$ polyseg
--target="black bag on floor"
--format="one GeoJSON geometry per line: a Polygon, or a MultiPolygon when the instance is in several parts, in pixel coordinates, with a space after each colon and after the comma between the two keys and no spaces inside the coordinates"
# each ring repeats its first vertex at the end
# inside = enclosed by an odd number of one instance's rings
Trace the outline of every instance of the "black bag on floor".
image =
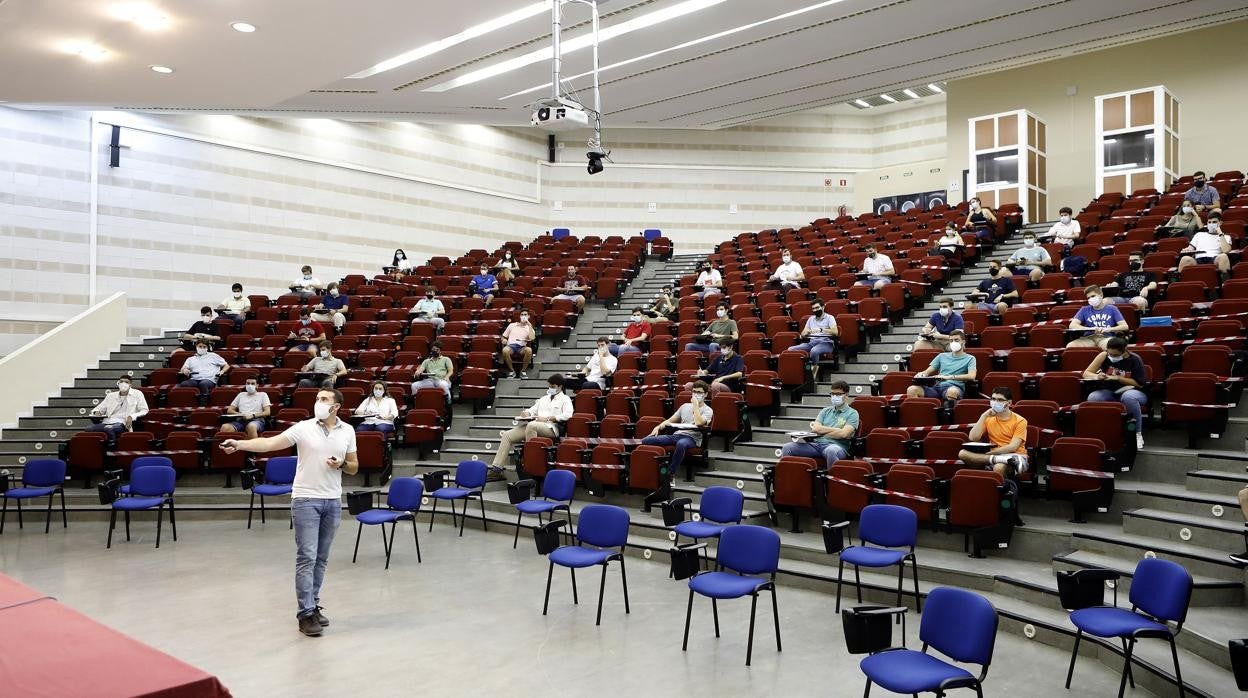
{"type": "Polygon", "coordinates": [[[532,498],[532,493],[535,486],[535,481],[531,479],[525,479],[509,484],[507,488],[508,492],[509,502],[514,505],[528,500],[532,498]]]}
{"type": "Polygon", "coordinates": [[[540,555],[548,555],[560,546],[560,536],[559,529],[567,522],[563,521],[553,521],[542,525],[534,529],[534,537],[537,550],[540,555]]]}
{"type": "Polygon", "coordinates": [[[678,498],[661,504],[664,525],[667,527],[673,527],[683,522],[686,508],[692,504],[691,498],[678,498]]]}
{"type": "Polygon", "coordinates": [[[356,516],[373,508],[374,496],[377,492],[370,489],[366,491],[352,491],[347,494],[347,499],[348,511],[352,516],[356,516]]]}
{"type": "Polygon", "coordinates": [[[113,478],[96,485],[101,505],[111,505],[118,497],[121,480],[120,478],[113,478]]]}
{"type": "Polygon", "coordinates": [[[892,613],[897,610],[889,607],[873,605],[860,605],[841,611],[847,651],[851,654],[870,654],[892,647],[892,630],[893,622],[892,613]]]}
{"type": "Polygon", "coordinates": [[[844,534],[848,529],[849,521],[833,523],[826,522],[822,524],[821,529],[826,554],[834,554],[839,552],[845,548],[845,541],[844,534]]]}
{"type": "Polygon", "coordinates": [[[670,548],[671,564],[671,576],[678,581],[693,577],[700,571],[701,550],[705,548],[705,544],[691,544],[687,545],[670,548]]]}
{"type": "Polygon", "coordinates": [[[1229,647],[1230,655],[1233,673],[1235,677],[1238,689],[1242,691],[1248,691],[1248,639],[1230,640],[1229,647]]]}
{"type": "Polygon", "coordinates": [[[1062,571],[1056,574],[1061,607],[1069,611],[1104,605],[1105,581],[1118,579],[1119,574],[1111,570],[1095,568],[1070,571],[1062,571]]]}

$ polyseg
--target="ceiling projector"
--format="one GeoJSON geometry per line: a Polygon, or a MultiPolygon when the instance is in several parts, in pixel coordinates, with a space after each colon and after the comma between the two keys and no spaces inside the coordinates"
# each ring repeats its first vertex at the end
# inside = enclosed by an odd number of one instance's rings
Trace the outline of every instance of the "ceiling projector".
{"type": "Polygon", "coordinates": [[[559,99],[548,99],[535,104],[531,119],[531,124],[536,127],[540,127],[555,131],[563,131],[589,128],[590,120],[588,112],[578,104],[567,100],[559,99]]]}

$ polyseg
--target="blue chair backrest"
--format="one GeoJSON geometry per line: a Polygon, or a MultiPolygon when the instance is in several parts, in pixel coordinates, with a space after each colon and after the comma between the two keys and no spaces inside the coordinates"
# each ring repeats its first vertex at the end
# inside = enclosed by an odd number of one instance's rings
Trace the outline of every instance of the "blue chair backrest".
{"type": "Polygon", "coordinates": [[[778,569],[781,538],[773,529],[752,525],[734,525],[724,529],[720,535],[717,559],[718,563],[724,567],[741,573],[751,575],[775,573],[778,569]]]}
{"type": "Polygon", "coordinates": [[[660,229],[647,229],[642,232],[643,238],[647,241],[651,241],[660,237],[662,237],[662,233],[660,229]]]}
{"type": "Polygon", "coordinates": [[[132,495],[149,497],[160,496],[172,493],[175,487],[176,474],[172,466],[147,466],[138,468],[132,472],[130,484],[132,495]]]}
{"type": "Polygon", "coordinates": [[[488,468],[487,464],[479,460],[468,460],[459,462],[456,470],[455,481],[457,485],[463,488],[472,489],[484,487],[486,483],[487,479],[488,468]]]}
{"type": "Polygon", "coordinates": [[[266,482],[273,484],[292,484],[295,477],[297,465],[297,457],[291,456],[272,457],[266,463],[264,471],[264,477],[266,482]]]}
{"type": "Polygon", "coordinates": [[[165,456],[144,456],[135,458],[131,465],[131,476],[133,479],[133,473],[138,469],[144,467],[172,467],[172,460],[165,456]]]}
{"type": "Polygon", "coordinates": [[[990,663],[993,653],[998,624],[998,617],[995,609],[989,601],[980,595],[965,590],[939,586],[929,593],[921,617],[920,640],[956,661],[984,665],[990,663]]]}
{"type": "Polygon", "coordinates": [[[722,486],[711,486],[704,490],[699,507],[699,512],[702,519],[717,523],[739,523],[742,517],[744,502],[744,496],[742,492],[734,488],[722,486]]]}
{"type": "Polygon", "coordinates": [[[1184,622],[1187,613],[1193,584],[1192,576],[1184,567],[1172,561],[1153,558],[1145,558],[1138,563],[1131,580],[1130,599],[1133,606],[1163,621],[1184,622]]]}
{"type": "Polygon", "coordinates": [[[916,513],[911,509],[896,505],[877,504],[865,507],[860,514],[859,536],[863,541],[886,547],[907,547],[914,546],[916,542],[918,525],[916,513]]]}
{"type": "Polygon", "coordinates": [[[67,467],[65,462],[59,459],[36,459],[27,462],[23,471],[22,478],[23,485],[34,487],[45,487],[60,486],[64,484],[67,467]]]}
{"type": "Polygon", "coordinates": [[[398,477],[390,480],[390,487],[387,498],[387,504],[391,509],[414,512],[419,510],[424,492],[423,481],[416,477],[398,477]]]}
{"type": "Polygon", "coordinates": [[[612,505],[595,504],[587,506],[581,511],[576,533],[578,540],[601,548],[620,547],[626,545],[630,521],[629,515],[626,509],[612,505]]]}
{"type": "Polygon", "coordinates": [[[555,240],[559,240],[568,237],[571,233],[570,228],[554,228],[551,232],[552,236],[555,240]]]}
{"type": "Polygon", "coordinates": [[[574,497],[576,482],[576,475],[568,470],[553,470],[548,472],[543,483],[543,496],[548,499],[563,502],[570,502],[574,497]]]}

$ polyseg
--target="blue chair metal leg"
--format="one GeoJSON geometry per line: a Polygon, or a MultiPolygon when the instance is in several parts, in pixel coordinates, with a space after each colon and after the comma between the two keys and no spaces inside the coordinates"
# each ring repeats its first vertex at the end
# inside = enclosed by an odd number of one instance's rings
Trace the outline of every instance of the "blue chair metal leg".
{"type": "Polygon", "coordinates": [[[355,565],[358,555],[358,549],[361,536],[362,532],[363,523],[359,522],[357,529],[357,535],[354,548],[352,561],[355,565]]]}
{"type": "Polygon", "coordinates": [[[862,594],[862,587],[860,577],[860,569],[856,564],[854,567],[855,582],[857,597],[857,601],[860,605],[863,601],[862,594]]]}
{"type": "Polygon", "coordinates": [[[746,667],[750,666],[752,657],[752,647],[754,634],[757,600],[758,597],[757,592],[751,593],[751,610],[747,644],[747,648],[746,667]]]}
{"type": "MultiPolygon", "coordinates": [[[[398,522],[397,520],[391,523],[391,529],[388,543],[386,546],[386,562],[385,569],[388,569],[394,545],[393,541],[398,522]]],[[[384,539],[384,524],[382,528],[383,532],[383,541],[384,539]]]]}
{"type": "Polygon", "coordinates": [[[47,517],[45,523],[45,534],[49,534],[52,514],[52,509],[55,496],[55,492],[48,495],[47,517]]]}
{"type": "Polygon", "coordinates": [[[628,594],[628,590],[625,566],[623,554],[621,555],[619,560],[620,562],[622,583],[626,614],[630,614],[630,610],[628,594]]]}
{"type": "Polygon", "coordinates": [[[718,615],[717,608],[717,599],[711,598],[712,604],[714,624],[715,637],[720,639],[720,631],[718,615]]]}
{"type": "Polygon", "coordinates": [[[67,529],[67,510],[65,500],[64,488],[62,487],[59,491],[60,493],[61,505],[63,524],[63,528],[67,529]]]}
{"type": "Polygon", "coordinates": [[[1123,698],[1125,691],[1133,652],[1134,644],[1134,638],[1128,641],[1124,657],[1124,665],[1120,682],[1120,686],[1118,698],[1123,698]]]}
{"type": "Polygon", "coordinates": [[[435,517],[439,499],[435,497],[431,499],[433,499],[433,505],[431,509],[429,532],[431,532],[433,527],[435,517]]]}
{"type": "Polygon", "coordinates": [[[418,533],[417,525],[415,516],[414,514],[412,518],[414,538],[418,560],[418,564],[422,562],[418,533]]]}
{"type": "Polygon", "coordinates": [[[248,520],[247,527],[249,531],[252,526],[254,508],[255,504],[255,495],[254,490],[251,494],[249,505],[248,520]]]}
{"type": "Polygon", "coordinates": [[[262,524],[266,524],[267,522],[265,505],[265,501],[266,497],[261,496],[260,501],[260,507],[262,520],[262,524]]]}
{"type": "MultiPolygon", "coordinates": [[[[1128,663],[1125,668],[1129,685],[1134,691],[1135,687],[1133,673],[1132,669],[1129,663],[1128,663]]],[[[1128,648],[1126,638],[1122,639],[1122,643],[1124,654],[1126,653],[1128,648]]]]}
{"type": "Polygon", "coordinates": [[[109,528],[106,548],[111,550],[111,540],[114,528],[115,528],[116,510],[115,508],[110,509],[110,523],[109,528]]]}
{"type": "MultiPolygon", "coordinates": [[[[459,536],[462,537],[467,516],[466,511],[467,513],[468,500],[464,498],[463,503],[462,512],[460,517],[459,526],[459,536]]],[[[452,502],[452,508],[454,505],[452,502]]]]}
{"type": "Polygon", "coordinates": [[[158,525],[156,543],[155,547],[158,549],[160,544],[161,534],[163,523],[163,519],[164,501],[158,507],[158,525]]]}
{"type": "Polygon", "coordinates": [[[684,637],[682,645],[682,651],[687,651],[687,648],[693,601],[695,592],[690,588],[689,594],[684,632],[684,637]]]}
{"type": "Polygon", "coordinates": [[[837,595],[836,593],[835,612],[839,614],[841,601],[843,578],[843,570],[844,562],[838,559],[837,595]]]}
{"type": "Polygon", "coordinates": [[[22,500],[17,498],[16,502],[18,521],[19,519],[19,530],[24,528],[23,514],[22,505],[22,500]]]}
{"type": "Polygon", "coordinates": [[[3,501],[2,503],[2,507],[0,507],[0,534],[4,533],[3,532],[4,526],[4,521],[7,516],[7,506],[9,499],[8,497],[0,497],[3,501]]]}
{"type": "Polygon", "coordinates": [[[129,543],[131,539],[130,528],[130,513],[127,509],[124,514],[126,533],[126,539],[129,543]]]}
{"type": "Polygon", "coordinates": [[[600,584],[600,593],[598,602],[596,622],[596,626],[601,624],[601,618],[603,599],[605,595],[605,581],[607,572],[608,564],[604,562],[602,565],[601,579],[600,584]]]}
{"type": "MultiPolygon", "coordinates": [[[[484,506],[484,500],[483,495],[478,494],[477,498],[478,498],[481,510],[483,525],[483,530],[488,532],[488,523],[484,506]]],[[[465,513],[466,515],[467,502],[465,500],[465,513]]]]}
{"type": "Polygon", "coordinates": [[[911,560],[912,565],[914,589],[917,609],[920,614],[922,611],[922,598],[919,591],[918,574],[917,559],[912,557],[911,560]]]}
{"type": "Polygon", "coordinates": [[[864,698],[869,698],[870,693],[872,685],[872,681],[868,678],[866,682],[864,693],[864,698]]]}
{"type": "MultiPolygon", "coordinates": [[[[520,512],[518,512],[515,527],[515,534],[513,538],[513,549],[516,549],[518,546],[518,537],[521,525],[521,522],[523,514],[520,512]]],[[[539,522],[540,520],[540,514],[539,516],[539,522]]]]}
{"type": "Polygon", "coordinates": [[[1065,684],[1065,688],[1069,690],[1077,657],[1079,646],[1082,636],[1082,630],[1077,630],[1077,631],[1069,665],[1065,684]]]}
{"type": "Polygon", "coordinates": [[[177,542],[177,535],[175,511],[175,505],[174,500],[171,496],[168,500],[170,515],[171,530],[174,542],[177,542]]]}
{"type": "Polygon", "coordinates": [[[1180,698],[1184,698],[1185,694],[1185,690],[1181,675],[1179,660],[1177,653],[1177,649],[1174,637],[1170,636],[1170,643],[1175,672],[1176,681],[1178,685],[1180,698]]]}
{"type": "Polygon", "coordinates": [[[553,562],[550,562],[548,566],[548,574],[543,609],[543,616],[547,615],[552,576],[553,576],[553,562]]]}
{"type": "Polygon", "coordinates": [[[569,568],[571,575],[572,586],[574,598],[574,605],[579,605],[579,601],[578,594],[575,571],[575,568],[569,568]]]}
{"type": "Polygon", "coordinates": [[[778,604],[776,590],[774,583],[771,588],[773,612],[773,617],[775,628],[777,647],[778,652],[782,651],[780,630],[778,612],[778,604]]]}

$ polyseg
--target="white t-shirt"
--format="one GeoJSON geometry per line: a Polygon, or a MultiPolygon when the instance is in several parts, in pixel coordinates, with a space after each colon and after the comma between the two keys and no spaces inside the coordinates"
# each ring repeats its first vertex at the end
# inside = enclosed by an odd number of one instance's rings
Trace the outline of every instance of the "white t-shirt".
{"type": "Polygon", "coordinates": [[[398,414],[397,405],[394,399],[387,395],[379,399],[371,395],[355,409],[356,416],[373,415],[365,419],[365,424],[393,424],[394,419],[398,414]]]}
{"type": "Polygon", "coordinates": [[[604,372],[614,372],[618,364],[617,358],[609,353],[605,357],[601,355],[596,351],[586,364],[589,370],[586,380],[601,384],[604,384],[603,378],[604,372]]]}
{"type": "Polygon", "coordinates": [[[894,271],[891,260],[884,254],[877,252],[875,258],[868,257],[864,258],[862,270],[870,276],[884,276],[891,275],[894,271]]]}
{"type": "Polygon", "coordinates": [[[245,392],[240,392],[231,403],[231,407],[235,408],[239,413],[247,415],[255,415],[260,413],[271,405],[270,397],[267,393],[258,391],[252,395],[245,392]]]}
{"type": "Polygon", "coordinates": [[[780,264],[773,276],[781,281],[790,281],[795,279],[801,277],[803,273],[801,265],[794,261],[780,264]]]}
{"type": "Polygon", "coordinates": [[[553,417],[558,421],[566,421],[573,415],[573,404],[570,397],[560,391],[554,396],[544,395],[536,401],[529,411],[532,417],[544,418],[553,417]]]}
{"type": "Polygon", "coordinates": [[[1078,238],[1081,232],[1081,227],[1080,222],[1072,218],[1069,224],[1063,224],[1060,220],[1054,223],[1048,232],[1057,239],[1073,240],[1078,238]]]}
{"type": "Polygon", "coordinates": [[[1215,257],[1222,252],[1221,246],[1222,242],[1222,236],[1203,231],[1195,233],[1191,239],[1191,245],[1195,248],[1197,257],[1215,257]]]}
{"type": "Polygon", "coordinates": [[[323,286],[318,278],[314,277],[310,279],[306,279],[301,275],[294,280],[291,285],[294,288],[299,291],[309,292],[323,287],[323,286]]]}
{"type": "Polygon", "coordinates": [[[718,286],[722,284],[722,277],[718,270],[712,269],[710,270],[701,272],[697,278],[695,284],[704,287],[712,285],[714,286],[718,286]]]}
{"type": "Polygon", "coordinates": [[[326,461],[332,456],[345,463],[346,455],[357,451],[355,430],[344,421],[338,418],[334,427],[328,430],[314,418],[298,422],[284,431],[281,436],[296,448],[298,458],[292,494],[293,498],[341,499],[342,493],[342,470],[329,467],[326,461]]]}
{"type": "Polygon", "coordinates": [[[221,304],[228,312],[235,314],[242,314],[246,312],[250,304],[249,299],[245,296],[235,299],[232,294],[224,300],[221,304]]]}

